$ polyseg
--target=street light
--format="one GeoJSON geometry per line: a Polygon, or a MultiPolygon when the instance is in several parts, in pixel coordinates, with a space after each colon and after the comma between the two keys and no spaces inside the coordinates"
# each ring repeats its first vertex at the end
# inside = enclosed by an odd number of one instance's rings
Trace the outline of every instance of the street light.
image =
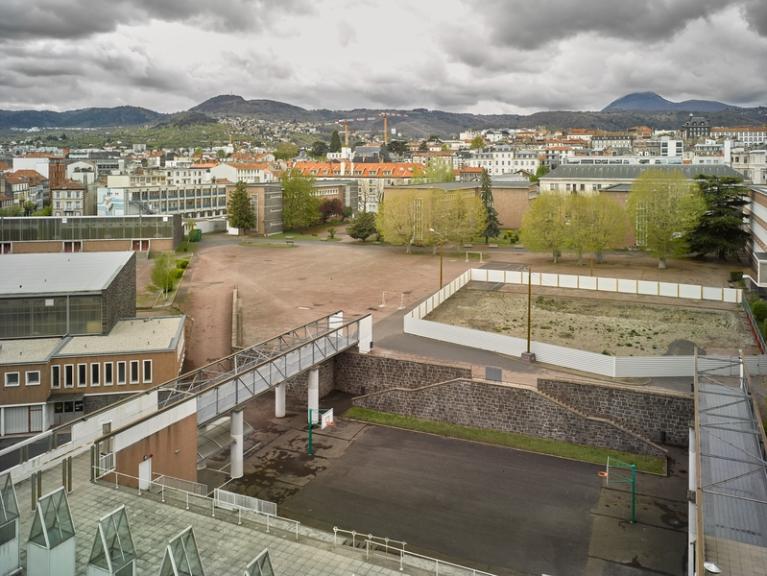
{"type": "MultiPolygon", "coordinates": [[[[443,260],[442,245],[442,241],[438,244],[439,256],[439,288],[441,289],[443,285],[443,260]]],[[[444,239],[444,235],[433,228],[429,228],[429,231],[433,234],[435,234],[444,239]]]]}

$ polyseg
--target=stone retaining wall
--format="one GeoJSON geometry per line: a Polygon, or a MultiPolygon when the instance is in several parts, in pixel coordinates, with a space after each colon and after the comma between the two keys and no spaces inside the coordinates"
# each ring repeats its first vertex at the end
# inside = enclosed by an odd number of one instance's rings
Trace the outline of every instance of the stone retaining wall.
{"type": "Polygon", "coordinates": [[[408,388],[416,388],[435,383],[458,378],[471,378],[471,368],[410,360],[352,352],[346,352],[336,358],[335,377],[335,389],[357,396],[390,389],[395,387],[408,388]]]}
{"type": "Polygon", "coordinates": [[[665,456],[665,452],[658,447],[602,419],[591,418],[560,405],[531,388],[464,379],[460,379],[415,389],[392,389],[354,398],[353,403],[357,406],[424,419],[553,439],[572,443],[654,456],[665,456]]]}
{"type": "Polygon", "coordinates": [[[545,393],[576,409],[595,416],[601,416],[619,423],[656,443],[687,447],[689,440],[689,425],[693,418],[693,400],[691,395],[643,389],[633,390],[623,386],[614,386],[598,384],[588,384],[540,379],[537,387],[545,393]]]}
{"type": "MultiPolygon", "coordinates": [[[[308,397],[307,388],[309,372],[307,371],[287,381],[286,400],[291,404],[298,404],[302,406],[306,406],[308,397]]],[[[320,398],[327,396],[334,388],[334,378],[335,366],[334,359],[330,359],[319,365],[319,394],[320,398]]]]}

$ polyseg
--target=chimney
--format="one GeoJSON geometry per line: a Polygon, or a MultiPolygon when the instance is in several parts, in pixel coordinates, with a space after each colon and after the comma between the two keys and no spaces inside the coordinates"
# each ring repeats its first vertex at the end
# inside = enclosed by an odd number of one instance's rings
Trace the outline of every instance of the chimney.
{"type": "Polygon", "coordinates": [[[384,125],[384,145],[388,145],[388,114],[384,113],[383,115],[384,125]]]}

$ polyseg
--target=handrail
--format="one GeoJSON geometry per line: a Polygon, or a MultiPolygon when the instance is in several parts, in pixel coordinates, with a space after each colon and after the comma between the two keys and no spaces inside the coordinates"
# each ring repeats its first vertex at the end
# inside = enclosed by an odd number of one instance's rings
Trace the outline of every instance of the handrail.
{"type": "MultiPolygon", "coordinates": [[[[202,495],[153,481],[140,478],[119,472],[115,470],[103,472],[94,466],[94,481],[113,486],[118,491],[121,486],[119,480],[122,478],[136,481],[136,489],[123,485],[124,489],[135,489],[138,495],[155,495],[159,492],[161,503],[169,503],[168,495],[180,495],[186,510],[194,511],[189,503],[204,501],[206,510],[210,510],[211,517],[216,518],[216,509],[223,510],[228,509],[216,506],[216,499],[206,495],[202,495]],[[145,484],[149,484],[149,489],[140,488],[145,484]],[[114,481],[106,479],[112,475],[114,481]],[[154,486],[155,491],[151,491],[154,486]]],[[[237,524],[242,526],[243,518],[247,520],[249,516],[254,520],[266,525],[266,532],[270,533],[271,529],[275,528],[284,532],[290,532],[295,535],[295,539],[299,540],[299,530],[302,522],[276,515],[237,507],[237,524]],[[275,522],[288,524],[291,528],[287,530],[275,525],[275,522]]]]}

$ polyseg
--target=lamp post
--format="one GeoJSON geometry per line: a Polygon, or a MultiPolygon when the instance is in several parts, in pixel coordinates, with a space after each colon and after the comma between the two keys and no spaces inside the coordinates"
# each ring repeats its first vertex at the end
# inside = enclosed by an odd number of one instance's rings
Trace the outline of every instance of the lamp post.
{"type": "MultiPolygon", "coordinates": [[[[438,245],[439,261],[439,288],[441,289],[443,286],[443,260],[442,243],[441,239],[438,245]]],[[[444,235],[433,228],[430,228],[429,231],[434,234],[438,235],[439,237],[444,238],[444,235]]]]}

